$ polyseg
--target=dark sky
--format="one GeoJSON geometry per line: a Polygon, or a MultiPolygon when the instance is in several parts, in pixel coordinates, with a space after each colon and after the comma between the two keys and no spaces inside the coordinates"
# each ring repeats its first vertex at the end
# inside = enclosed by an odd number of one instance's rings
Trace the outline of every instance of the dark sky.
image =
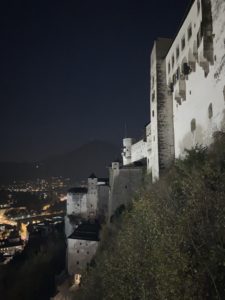
{"type": "Polygon", "coordinates": [[[124,134],[124,127],[126,122],[128,134],[135,137],[141,136],[144,125],[149,121],[149,58],[154,39],[159,36],[166,37],[174,37],[190,0],[119,0],[51,0],[43,0],[14,1],[1,1],[0,8],[0,132],[1,139],[0,148],[0,161],[13,160],[19,161],[40,159],[49,155],[72,150],[83,143],[96,139],[107,140],[119,145],[124,134]]]}

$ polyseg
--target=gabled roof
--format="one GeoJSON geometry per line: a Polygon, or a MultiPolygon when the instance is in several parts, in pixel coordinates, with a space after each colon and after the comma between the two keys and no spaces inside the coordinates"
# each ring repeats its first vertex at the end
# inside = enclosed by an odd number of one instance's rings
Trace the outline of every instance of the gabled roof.
{"type": "Polygon", "coordinates": [[[85,240],[94,241],[99,241],[99,237],[100,227],[99,223],[95,222],[96,223],[84,222],[76,228],[74,232],[67,238],[70,239],[85,240]]]}

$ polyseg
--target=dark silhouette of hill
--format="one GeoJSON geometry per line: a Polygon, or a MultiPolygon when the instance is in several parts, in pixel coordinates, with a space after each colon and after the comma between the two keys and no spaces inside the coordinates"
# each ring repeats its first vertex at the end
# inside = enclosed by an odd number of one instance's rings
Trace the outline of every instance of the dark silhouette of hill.
{"type": "Polygon", "coordinates": [[[53,176],[57,176],[70,177],[76,181],[85,179],[93,172],[95,172],[97,176],[101,177],[108,176],[108,171],[107,169],[111,161],[116,159],[120,154],[120,148],[105,141],[93,141],[79,147],[73,151],[65,154],[52,156],[40,162],[34,162],[32,163],[0,162],[0,182],[10,182],[14,180],[22,180],[40,178],[47,178],[53,176]]]}

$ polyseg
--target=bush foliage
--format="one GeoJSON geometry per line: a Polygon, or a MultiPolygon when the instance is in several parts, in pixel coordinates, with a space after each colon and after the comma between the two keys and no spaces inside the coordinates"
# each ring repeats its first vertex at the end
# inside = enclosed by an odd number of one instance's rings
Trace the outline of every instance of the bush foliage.
{"type": "Polygon", "coordinates": [[[188,151],[185,160],[177,160],[172,168],[156,184],[146,184],[133,202],[132,208],[123,213],[118,220],[113,223],[111,227],[103,229],[102,243],[93,266],[84,274],[81,288],[75,295],[75,299],[98,300],[102,299],[109,300],[123,300],[130,299],[135,300],[156,299],[169,300],[180,299],[185,300],[196,299],[225,299],[225,149],[225,138],[223,133],[216,133],[214,144],[208,149],[198,146],[194,149],[188,151]]]}

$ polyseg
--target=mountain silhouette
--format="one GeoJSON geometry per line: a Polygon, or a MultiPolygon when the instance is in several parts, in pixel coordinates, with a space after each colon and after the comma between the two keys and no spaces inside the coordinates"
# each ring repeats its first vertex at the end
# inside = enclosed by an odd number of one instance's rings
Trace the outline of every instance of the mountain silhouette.
{"type": "Polygon", "coordinates": [[[116,159],[120,154],[120,148],[108,142],[95,140],[85,144],[70,152],[63,154],[49,157],[39,162],[33,162],[31,163],[27,162],[23,163],[11,162],[0,162],[0,183],[12,182],[14,180],[25,180],[39,178],[48,178],[52,176],[58,176],[69,177],[74,180],[78,181],[86,179],[93,171],[99,177],[103,177],[108,176],[108,167],[112,161],[116,159]]]}

